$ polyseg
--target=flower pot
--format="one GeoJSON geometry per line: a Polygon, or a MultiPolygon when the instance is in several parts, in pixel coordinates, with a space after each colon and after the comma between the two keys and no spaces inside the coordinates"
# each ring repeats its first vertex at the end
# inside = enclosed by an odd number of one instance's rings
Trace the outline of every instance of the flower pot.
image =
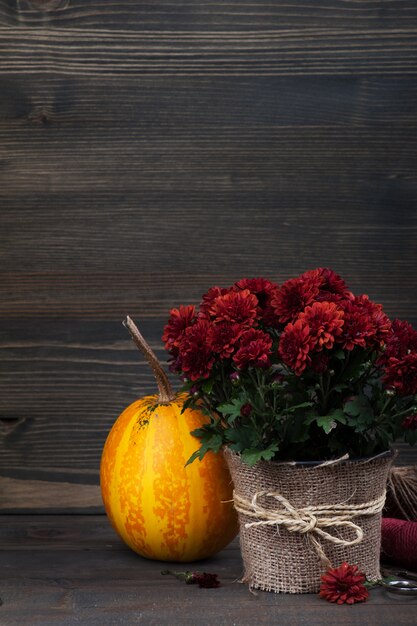
{"type": "Polygon", "coordinates": [[[337,567],[344,561],[357,565],[370,581],[380,579],[381,512],[384,505],[388,472],[394,456],[392,451],[369,459],[347,460],[325,463],[260,462],[251,467],[243,463],[237,454],[226,449],[225,454],[234,484],[234,503],[239,515],[241,550],[245,571],[243,580],[253,588],[275,592],[302,593],[318,592],[320,585],[320,577],[329,566],[337,567]]]}

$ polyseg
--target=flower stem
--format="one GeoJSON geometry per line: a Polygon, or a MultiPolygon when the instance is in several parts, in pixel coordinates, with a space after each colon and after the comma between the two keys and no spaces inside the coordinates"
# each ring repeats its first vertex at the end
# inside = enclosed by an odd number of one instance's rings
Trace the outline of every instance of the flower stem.
{"type": "Polygon", "coordinates": [[[321,405],[321,407],[323,414],[326,414],[327,404],[327,394],[326,394],[324,382],[323,375],[320,375],[319,380],[320,390],[322,398],[321,405]]]}
{"type": "Polygon", "coordinates": [[[394,415],[390,416],[394,419],[401,416],[412,413],[412,408],[409,407],[409,408],[400,412],[396,413],[394,415]]]}
{"type": "Polygon", "coordinates": [[[378,418],[379,419],[383,418],[384,414],[385,411],[394,398],[392,397],[388,397],[388,398],[385,402],[382,408],[378,418]]]}
{"type": "Polygon", "coordinates": [[[188,571],[180,571],[165,570],[161,571],[162,576],[163,575],[171,575],[178,579],[179,580],[186,582],[187,584],[191,584],[195,581],[193,581],[193,576],[192,572],[188,571]]]}

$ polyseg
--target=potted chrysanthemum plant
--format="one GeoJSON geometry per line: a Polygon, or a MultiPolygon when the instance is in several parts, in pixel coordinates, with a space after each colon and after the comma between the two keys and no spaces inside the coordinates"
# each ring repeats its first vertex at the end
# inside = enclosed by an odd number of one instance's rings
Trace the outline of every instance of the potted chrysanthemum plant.
{"type": "Polygon", "coordinates": [[[189,395],[188,405],[196,405],[207,414],[207,423],[193,433],[202,443],[190,462],[224,446],[235,486],[234,502],[241,520],[241,543],[247,578],[253,587],[278,591],[300,592],[317,590],[324,565],[355,562],[372,581],[379,577],[380,514],[384,503],[386,479],[393,456],[391,446],[400,439],[413,444],[417,439],[417,333],[407,321],[390,320],[381,307],[366,295],[354,295],[340,276],[328,268],[317,268],[279,285],[265,278],[243,279],[227,288],[211,287],[197,306],[182,306],[172,310],[162,338],[170,355],[171,369],[180,376],[189,395]]]}

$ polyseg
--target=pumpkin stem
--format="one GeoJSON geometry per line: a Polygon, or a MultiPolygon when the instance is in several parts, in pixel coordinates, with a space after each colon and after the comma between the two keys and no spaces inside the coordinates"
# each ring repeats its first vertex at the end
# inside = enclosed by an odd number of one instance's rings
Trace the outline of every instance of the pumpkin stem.
{"type": "Polygon", "coordinates": [[[161,404],[168,404],[176,397],[173,391],[167,376],[154,352],[146,341],[133,321],[128,315],[123,323],[130,333],[133,340],[136,345],[142,353],[151,367],[157,382],[159,390],[159,395],[158,399],[161,404]]]}

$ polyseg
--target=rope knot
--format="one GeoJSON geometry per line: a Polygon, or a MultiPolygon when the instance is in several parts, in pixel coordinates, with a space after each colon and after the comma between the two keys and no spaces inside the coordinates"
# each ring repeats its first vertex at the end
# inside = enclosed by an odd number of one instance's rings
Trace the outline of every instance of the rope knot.
{"type": "Polygon", "coordinates": [[[303,520],[304,526],[300,530],[301,533],[305,533],[312,532],[317,527],[318,521],[316,516],[310,513],[306,512],[303,520]]]}
{"type": "Polygon", "coordinates": [[[235,492],[233,493],[235,507],[238,512],[257,521],[244,523],[246,529],[269,526],[284,527],[290,532],[297,532],[308,537],[323,562],[329,567],[330,563],[325,554],[317,537],[319,537],[332,543],[344,546],[352,546],[361,542],[364,535],[361,527],[352,521],[355,517],[373,515],[381,512],[385,502],[385,492],[378,498],[370,502],[350,505],[346,503],[309,506],[296,509],[288,499],[277,492],[265,491],[259,491],[249,500],[235,492]],[[348,528],[354,533],[353,539],[343,539],[329,533],[326,529],[341,527],[348,528]],[[273,499],[276,503],[275,508],[267,508],[260,502],[266,499],[273,499]]]}

